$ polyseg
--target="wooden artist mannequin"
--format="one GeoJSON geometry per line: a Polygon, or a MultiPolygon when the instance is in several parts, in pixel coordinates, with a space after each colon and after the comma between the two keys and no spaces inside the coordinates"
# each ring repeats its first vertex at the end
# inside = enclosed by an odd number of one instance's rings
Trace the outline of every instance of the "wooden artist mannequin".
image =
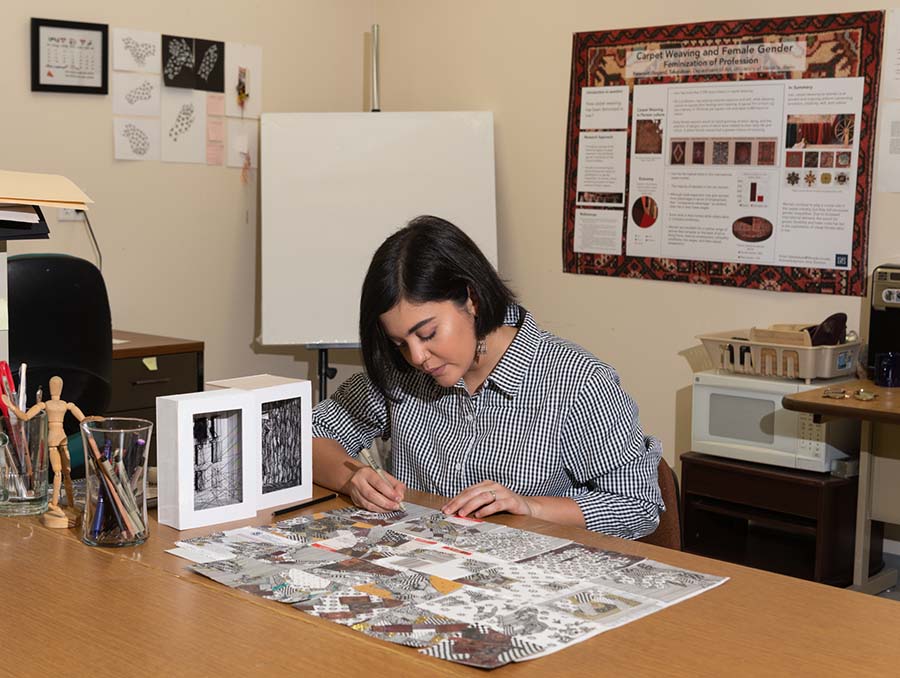
{"type": "Polygon", "coordinates": [[[42,411],[46,411],[48,420],[48,440],[50,451],[50,460],[53,471],[53,487],[47,512],[41,517],[46,527],[65,528],[74,526],[77,522],[71,476],[71,467],[66,435],[63,426],[64,419],[67,412],[71,412],[79,422],[102,419],[102,417],[86,417],[74,403],[68,403],[60,399],[64,382],[59,376],[53,376],[49,382],[50,400],[37,403],[23,413],[5,394],[2,398],[4,403],[20,420],[27,421],[42,411]],[[71,513],[71,517],[58,505],[61,481],[64,482],[68,507],[71,513]]]}

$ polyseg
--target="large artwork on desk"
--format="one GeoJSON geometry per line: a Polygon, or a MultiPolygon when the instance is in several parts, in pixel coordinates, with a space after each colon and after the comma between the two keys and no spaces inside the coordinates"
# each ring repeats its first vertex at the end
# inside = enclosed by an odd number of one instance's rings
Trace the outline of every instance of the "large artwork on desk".
{"type": "Polygon", "coordinates": [[[725,21],[575,34],[569,102],[563,229],[564,268],[566,272],[788,291],[864,296],[866,291],[867,247],[880,55],[884,28],[883,11],[787,18],[725,21]]]}

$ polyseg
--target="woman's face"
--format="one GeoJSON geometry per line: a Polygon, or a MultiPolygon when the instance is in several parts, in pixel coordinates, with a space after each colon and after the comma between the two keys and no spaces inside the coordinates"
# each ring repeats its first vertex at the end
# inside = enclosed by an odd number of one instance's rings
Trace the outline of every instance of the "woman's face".
{"type": "Polygon", "coordinates": [[[387,335],[410,365],[416,369],[430,375],[439,385],[446,387],[454,386],[472,367],[476,347],[475,322],[475,307],[470,299],[462,308],[452,301],[417,303],[402,300],[379,318],[387,335]]]}

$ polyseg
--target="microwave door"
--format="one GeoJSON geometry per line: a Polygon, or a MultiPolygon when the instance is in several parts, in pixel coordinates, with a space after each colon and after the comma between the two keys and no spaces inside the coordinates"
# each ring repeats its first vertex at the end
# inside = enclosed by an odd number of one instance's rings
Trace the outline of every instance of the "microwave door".
{"type": "Polygon", "coordinates": [[[781,395],[747,390],[718,387],[698,387],[703,390],[701,398],[695,398],[694,427],[694,450],[702,452],[763,463],[794,466],[797,420],[796,415],[783,409],[781,405],[781,395]]]}

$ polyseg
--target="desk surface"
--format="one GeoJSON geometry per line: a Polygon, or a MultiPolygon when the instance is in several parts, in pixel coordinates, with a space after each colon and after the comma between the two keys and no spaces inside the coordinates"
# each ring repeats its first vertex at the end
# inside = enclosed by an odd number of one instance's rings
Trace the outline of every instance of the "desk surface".
{"type": "MultiPolygon", "coordinates": [[[[3,665],[18,675],[45,675],[62,667],[74,675],[292,675],[313,669],[316,675],[419,676],[486,676],[484,671],[420,655],[413,649],[383,642],[279,604],[219,585],[190,571],[188,562],[163,552],[177,539],[210,533],[211,527],[179,532],[151,521],[151,538],[141,547],[117,550],[85,547],[74,531],[46,530],[36,518],[0,519],[0,593],[4,622],[3,665]]],[[[649,557],[678,566],[733,578],[720,587],[550,656],[497,669],[495,676],[599,675],[736,676],[751,675],[892,675],[900,664],[900,643],[896,642],[900,605],[891,601],[686,554],[521,517],[503,516],[497,522],[649,557]]],[[[411,491],[410,501],[439,507],[439,499],[411,491]]],[[[340,498],[306,509],[311,512],[346,506],[346,499],[340,498]]],[[[256,524],[272,522],[270,511],[258,513],[256,524]]]]}
{"type": "Polygon", "coordinates": [[[163,355],[204,351],[204,342],[200,341],[161,336],[118,330],[113,330],[113,359],[144,357],[150,355],[163,355]]]}
{"type": "Polygon", "coordinates": [[[853,397],[841,399],[826,398],[822,395],[827,387],[823,387],[785,396],[783,400],[784,409],[831,416],[852,418],[890,423],[900,423],[900,389],[879,387],[870,380],[859,380],[839,384],[849,395],[861,388],[877,394],[877,398],[867,401],[859,400],[853,397]]]}

